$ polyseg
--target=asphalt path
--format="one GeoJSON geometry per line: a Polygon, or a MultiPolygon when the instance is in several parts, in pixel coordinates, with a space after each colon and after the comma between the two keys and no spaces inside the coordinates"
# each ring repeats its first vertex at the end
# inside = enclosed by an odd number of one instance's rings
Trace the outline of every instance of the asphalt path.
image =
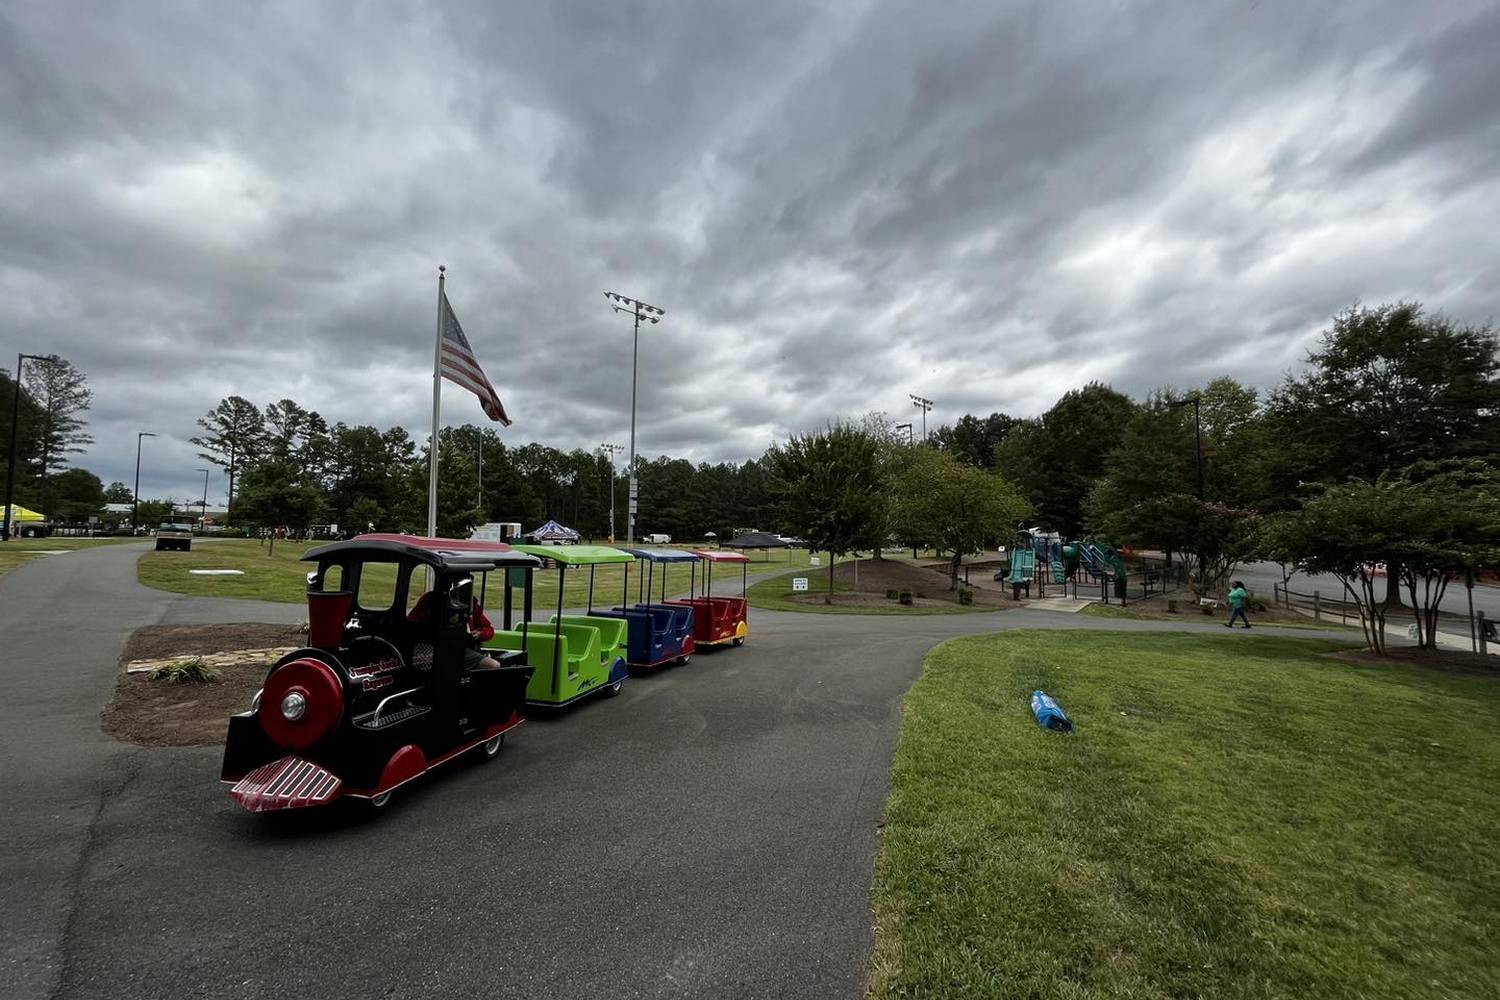
{"type": "Polygon", "coordinates": [[[1033,611],[897,617],[752,612],[750,641],[743,648],[699,653],[690,664],[628,682],[622,695],[522,725],[494,762],[458,762],[402,790],[378,817],[350,808],[253,818],[237,809],[217,785],[218,749],[146,749],[118,743],[100,732],[97,716],[114,683],[119,650],[132,629],[157,622],[301,621],[302,606],[181,597],[144,588],[134,578],[140,546],[121,544],[40,559],[0,577],[4,694],[0,699],[0,799],[8,816],[0,830],[0,996],[129,998],[306,996],[413,997],[862,997],[872,936],[869,886],[903,697],[930,646],[952,636],[1025,627],[1150,630],[1162,624],[1033,611]]]}

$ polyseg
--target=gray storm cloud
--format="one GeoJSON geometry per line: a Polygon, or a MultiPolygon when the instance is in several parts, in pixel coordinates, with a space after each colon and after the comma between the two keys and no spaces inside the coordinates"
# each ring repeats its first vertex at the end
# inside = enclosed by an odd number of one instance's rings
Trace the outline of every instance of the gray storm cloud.
{"type": "MultiPolygon", "coordinates": [[[[642,335],[641,451],[710,460],[750,458],[781,434],[876,408],[905,416],[907,391],[936,398],[935,423],[967,411],[1037,413],[1069,387],[1098,378],[1131,393],[1228,374],[1264,387],[1297,362],[1331,313],[1351,302],[1413,297],[1468,322],[1494,317],[1500,286],[1494,219],[1500,215],[1500,10],[1490,3],[985,4],[804,4],[794,3],[558,5],[9,4],[0,15],[0,225],[5,340],[26,352],[57,351],[85,369],[95,389],[94,448],[77,460],[107,480],[131,478],[135,431],[152,429],[143,493],[195,496],[194,420],[227,393],[264,403],[288,395],[333,419],[426,431],[436,264],[449,266],[449,296],[516,422],[506,439],[588,448],[628,432],[629,324],[606,308],[606,287],[660,304],[669,315],[642,335]]],[[[449,388],[447,421],[481,422],[475,400],[449,388]]]]}

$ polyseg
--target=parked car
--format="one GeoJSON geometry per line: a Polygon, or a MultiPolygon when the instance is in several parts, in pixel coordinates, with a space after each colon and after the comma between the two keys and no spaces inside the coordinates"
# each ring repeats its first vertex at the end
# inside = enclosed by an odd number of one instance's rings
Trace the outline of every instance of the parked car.
{"type": "Polygon", "coordinates": [[[185,524],[164,523],[159,525],[155,533],[155,549],[159,551],[170,549],[177,549],[183,551],[190,551],[193,535],[192,526],[185,524]]]}

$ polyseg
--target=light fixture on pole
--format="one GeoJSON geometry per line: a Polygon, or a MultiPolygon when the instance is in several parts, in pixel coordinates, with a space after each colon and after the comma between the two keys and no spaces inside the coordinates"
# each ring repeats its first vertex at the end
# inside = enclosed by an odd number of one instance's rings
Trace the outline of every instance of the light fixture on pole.
{"type": "Polygon", "coordinates": [[[34,355],[19,353],[13,385],[13,406],[6,486],[3,526],[0,530],[0,540],[8,541],[12,534],[15,468],[17,459],[19,428],[19,406],[22,390],[21,385],[24,360],[46,360],[45,356],[34,355]]]}
{"type": "Polygon", "coordinates": [[[1191,397],[1169,403],[1170,408],[1180,408],[1191,404],[1194,409],[1197,492],[1197,497],[1201,502],[1205,498],[1203,453],[1202,449],[1201,428],[1201,397],[1195,394],[1191,397]]]}
{"type": "Polygon", "coordinates": [[[137,452],[132,512],[132,533],[137,532],[138,526],[139,486],[142,439],[146,436],[158,436],[152,432],[138,432],[137,452]]]}
{"type": "Polygon", "coordinates": [[[895,430],[899,432],[900,430],[905,429],[908,433],[908,443],[910,447],[914,442],[914,433],[912,423],[900,423],[895,425],[895,430]]]}
{"type": "Polygon", "coordinates": [[[924,444],[927,440],[927,430],[926,423],[927,413],[933,408],[934,404],[932,400],[913,394],[908,394],[914,406],[922,410],[923,415],[922,419],[924,444]]]}
{"type": "Polygon", "coordinates": [[[206,469],[197,469],[196,471],[204,474],[204,485],[200,510],[200,528],[206,528],[206,503],[210,470],[206,469]]]}
{"type": "Polygon", "coordinates": [[[605,290],[604,294],[615,312],[632,315],[634,323],[634,342],[632,360],[632,389],[627,526],[627,542],[633,544],[637,512],[638,491],[635,448],[636,428],[636,408],[639,332],[642,319],[656,325],[664,314],[664,310],[641,301],[605,290]]]}
{"type": "MultiPolygon", "coordinates": [[[[1175,409],[1192,405],[1194,410],[1196,471],[1197,489],[1197,498],[1201,504],[1205,500],[1204,469],[1201,430],[1201,397],[1196,394],[1191,397],[1168,403],[1169,407],[1175,409]]],[[[1202,551],[1201,526],[1199,536],[1194,540],[1199,550],[1197,554],[1200,588],[1203,586],[1203,579],[1206,572],[1206,557],[1202,551]]],[[[1200,526],[1202,515],[1200,511],[1199,518],[1200,526]]]]}
{"type": "Polygon", "coordinates": [[[613,544],[615,537],[616,514],[615,503],[616,486],[614,479],[615,472],[613,462],[614,455],[624,450],[623,446],[610,443],[601,443],[600,448],[606,455],[609,467],[610,514],[609,535],[609,542],[613,544]]]}

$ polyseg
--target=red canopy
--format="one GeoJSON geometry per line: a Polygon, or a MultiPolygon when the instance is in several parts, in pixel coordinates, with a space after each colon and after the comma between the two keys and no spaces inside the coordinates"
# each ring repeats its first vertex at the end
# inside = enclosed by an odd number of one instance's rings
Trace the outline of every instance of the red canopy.
{"type": "Polygon", "coordinates": [[[357,536],[352,541],[380,541],[401,544],[434,551],[455,552],[507,553],[515,551],[508,545],[502,542],[478,539],[431,538],[397,533],[370,533],[357,536]]]}
{"type": "Polygon", "coordinates": [[[749,558],[742,553],[716,550],[708,551],[698,550],[693,554],[711,562],[750,562],[749,558]]]}

